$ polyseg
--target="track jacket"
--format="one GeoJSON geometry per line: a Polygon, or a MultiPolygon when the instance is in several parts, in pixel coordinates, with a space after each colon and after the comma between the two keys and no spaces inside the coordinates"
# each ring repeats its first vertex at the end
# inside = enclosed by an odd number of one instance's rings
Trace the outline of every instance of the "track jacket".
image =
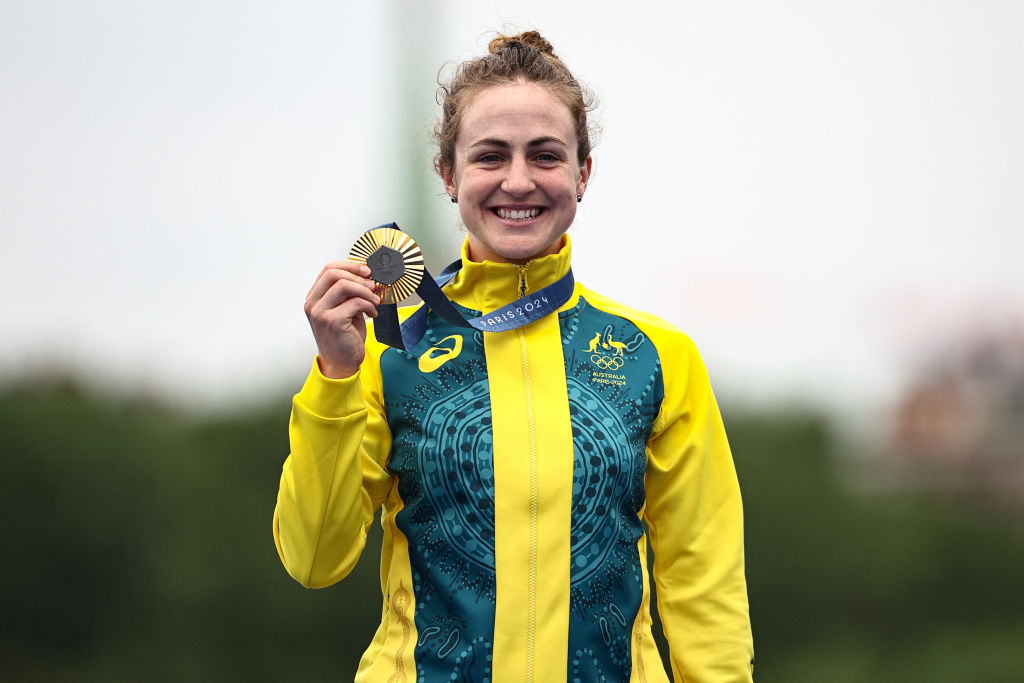
{"type": "MultiPolygon", "coordinates": [[[[493,681],[499,683],[566,681],[668,681],[651,632],[646,534],[654,551],[654,578],[675,680],[701,683],[751,681],[752,647],[744,572],[741,500],[735,470],[717,406],[697,350],[685,335],[660,319],[625,307],[576,284],[572,298],[557,312],[518,329],[494,334],[456,327],[430,314],[425,338],[408,352],[384,346],[368,334],[366,359],[356,376],[338,381],[323,377],[316,365],[294,400],[290,426],[291,453],[284,464],[274,521],[275,542],[287,571],[305,587],[325,587],[343,578],[358,560],[376,510],[383,506],[382,621],[358,668],[357,682],[493,681]]],[[[552,283],[570,267],[569,238],[560,252],[523,265],[471,262],[463,246],[463,270],[444,291],[467,315],[492,310],[552,283]]]]}

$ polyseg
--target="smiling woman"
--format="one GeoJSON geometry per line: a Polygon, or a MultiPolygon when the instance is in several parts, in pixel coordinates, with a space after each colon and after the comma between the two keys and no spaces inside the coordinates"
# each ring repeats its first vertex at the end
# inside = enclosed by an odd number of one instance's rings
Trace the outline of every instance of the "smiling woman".
{"type": "Polygon", "coordinates": [[[463,64],[445,89],[444,114],[437,131],[440,150],[435,163],[448,192],[460,205],[460,214],[469,234],[469,251],[474,260],[523,263],[532,258],[558,252],[561,237],[575,219],[576,203],[582,200],[591,171],[590,134],[587,121],[588,99],[579,83],[553,52],[551,45],[536,32],[527,32],[513,39],[501,35],[490,42],[490,52],[503,58],[475,60],[463,64]]]}
{"type": "Polygon", "coordinates": [[[305,385],[294,399],[290,429],[291,453],[284,465],[273,528],[284,567],[303,585],[320,588],[342,579],[357,562],[377,510],[382,508],[382,622],[358,669],[356,681],[669,681],[651,633],[651,577],[647,570],[648,537],[655,556],[653,576],[676,681],[751,681],[752,647],[744,572],[742,511],[737,480],[722,421],[699,355],[687,336],[659,318],[627,308],[573,281],[568,235],[592,170],[585,92],[542,36],[531,32],[492,40],[489,55],[461,64],[445,91],[436,167],[468,230],[459,272],[442,290],[465,314],[513,321],[493,332],[459,326],[429,309],[422,339],[399,350],[366,334],[380,302],[367,266],[350,260],[328,263],[308,293],[305,308],[320,352],[305,385]]]}
{"type": "Polygon", "coordinates": [[[461,217],[469,233],[469,253],[472,260],[519,263],[557,252],[563,235],[575,218],[577,197],[583,198],[593,161],[589,155],[581,164],[575,157],[576,137],[569,110],[552,92],[537,83],[517,82],[492,86],[479,92],[465,109],[451,165],[442,161],[440,167],[446,190],[458,200],[461,217]]]}

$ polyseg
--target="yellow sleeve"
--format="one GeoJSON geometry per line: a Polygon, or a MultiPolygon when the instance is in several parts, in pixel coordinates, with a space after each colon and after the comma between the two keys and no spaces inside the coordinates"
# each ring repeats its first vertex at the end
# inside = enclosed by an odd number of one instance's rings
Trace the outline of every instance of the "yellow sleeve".
{"type": "Polygon", "coordinates": [[[391,476],[385,468],[392,441],[384,413],[379,373],[374,371],[380,359],[368,356],[359,372],[349,379],[331,380],[322,374],[316,361],[301,391],[294,397],[289,427],[290,454],[284,463],[274,517],[274,536],[279,555],[289,574],[304,586],[314,588],[328,586],[345,577],[355,565],[365,545],[366,533],[391,485],[391,476]]]}
{"type": "Polygon", "coordinates": [[[678,332],[655,339],[663,365],[665,397],[648,443],[647,501],[645,514],[655,559],[654,569],[659,611],[669,645],[674,679],[691,683],[716,683],[752,681],[753,650],[744,567],[742,504],[736,473],[719,410],[697,349],[689,339],[678,332]]]}

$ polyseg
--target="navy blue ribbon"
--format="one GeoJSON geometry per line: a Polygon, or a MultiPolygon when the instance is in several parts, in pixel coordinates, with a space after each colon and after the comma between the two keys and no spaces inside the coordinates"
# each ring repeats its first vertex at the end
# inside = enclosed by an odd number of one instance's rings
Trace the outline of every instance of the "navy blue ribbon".
{"type": "Polygon", "coordinates": [[[424,336],[426,329],[427,313],[431,310],[448,322],[460,327],[473,328],[486,332],[502,332],[524,326],[558,309],[571,298],[574,287],[574,280],[571,269],[560,279],[536,292],[522,297],[494,311],[469,319],[459,312],[440,288],[452,280],[462,267],[461,259],[447,266],[436,280],[425,270],[416,292],[423,300],[424,304],[403,322],[399,325],[396,304],[383,304],[377,307],[378,315],[374,324],[375,336],[379,342],[404,350],[412,349],[424,336]]]}

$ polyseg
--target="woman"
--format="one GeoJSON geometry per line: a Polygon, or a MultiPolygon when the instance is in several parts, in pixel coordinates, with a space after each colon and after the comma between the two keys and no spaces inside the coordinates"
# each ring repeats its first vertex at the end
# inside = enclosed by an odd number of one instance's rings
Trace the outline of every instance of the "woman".
{"type": "MultiPolygon", "coordinates": [[[[274,525],[278,551],[289,573],[305,586],[324,587],[344,577],[359,559],[375,511],[383,505],[382,622],[355,676],[359,681],[668,681],[651,633],[646,523],[655,557],[654,578],[676,681],[750,681],[752,654],[743,561],[741,506],[738,485],[722,422],[699,355],[687,336],[655,317],[626,308],[575,283],[555,310],[505,333],[466,330],[430,314],[425,337],[408,351],[383,346],[367,330],[363,316],[375,317],[378,301],[366,266],[342,260],[327,264],[309,292],[305,308],[320,352],[305,385],[294,401],[290,430],[292,452],[284,466],[274,525]]],[[[462,64],[445,90],[436,167],[467,229],[460,272],[444,291],[467,317],[494,310],[555,282],[571,282],[569,227],[585,194],[592,167],[585,98],[579,84],[538,32],[493,39],[489,55],[462,64]]]]}

